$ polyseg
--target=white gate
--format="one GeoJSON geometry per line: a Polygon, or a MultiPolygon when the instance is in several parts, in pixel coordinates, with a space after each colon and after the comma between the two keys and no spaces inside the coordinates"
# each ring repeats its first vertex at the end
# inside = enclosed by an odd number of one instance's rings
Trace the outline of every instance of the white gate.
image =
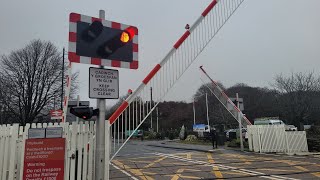
{"type": "Polygon", "coordinates": [[[308,152],[307,140],[305,131],[285,131],[284,125],[251,125],[247,127],[248,129],[248,134],[249,150],[257,152],[276,152],[291,153],[308,152]]]}
{"type": "Polygon", "coordinates": [[[0,125],[0,180],[15,180],[22,179],[23,171],[23,165],[25,141],[28,137],[28,129],[31,128],[61,127],[64,129],[63,133],[63,137],[66,138],[65,170],[64,180],[72,180],[77,179],[92,180],[93,179],[94,162],[95,130],[94,122],[87,122],[83,123],[81,122],[78,124],[74,123],[70,125],[68,123],[54,124],[50,123],[36,124],[28,124],[24,127],[17,124],[12,125],[0,125]]]}

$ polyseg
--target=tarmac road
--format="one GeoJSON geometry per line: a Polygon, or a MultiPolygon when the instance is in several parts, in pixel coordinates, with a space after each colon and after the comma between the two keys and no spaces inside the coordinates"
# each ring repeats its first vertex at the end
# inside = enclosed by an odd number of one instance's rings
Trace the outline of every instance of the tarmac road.
{"type": "Polygon", "coordinates": [[[112,179],[142,179],[146,180],[161,179],[169,179],[173,180],[182,179],[259,179],[257,178],[278,180],[287,179],[320,179],[320,156],[293,156],[270,154],[261,154],[249,152],[242,152],[234,150],[229,150],[222,148],[211,150],[211,146],[206,146],[190,145],[164,141],[145,141],[143,142],[134,140],[129,142],[119,154],[112,162],[112,167],[110,177],[112,179]]]}

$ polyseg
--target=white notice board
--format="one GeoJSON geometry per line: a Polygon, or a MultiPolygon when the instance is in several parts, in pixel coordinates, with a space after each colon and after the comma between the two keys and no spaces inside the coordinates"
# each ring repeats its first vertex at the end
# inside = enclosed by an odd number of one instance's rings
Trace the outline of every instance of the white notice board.
{"type": "Polygon", "coordinates": [[[90,67],[89,70],[89,98],[104,99],[118,99],[119,97],[119,75],[118,70],[100,68],[96,68],[90,67]]]}

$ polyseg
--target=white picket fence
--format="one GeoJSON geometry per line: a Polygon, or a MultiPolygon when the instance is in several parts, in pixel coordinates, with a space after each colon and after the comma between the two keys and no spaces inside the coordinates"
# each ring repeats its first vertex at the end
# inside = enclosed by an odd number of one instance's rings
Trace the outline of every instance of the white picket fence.
{"type": "Polygon", "coordinates": [[[94,165],[94,156],[95,134],[95,126],[94,122],[86,122],[84,123],[80,122],[79,124],[73,123],[74,124],[64,123],[32,124],[28,124],[24,127],[17,124],[11,125],[0,125],[0,180],[21,180],[23,173],[23,162],[25,141],[28,137],[28,128],[34,128],[59,127],[63,127],[63,137],[66,138],[65,170],[65,175],[64,180],[73,180],[77,179],[90,180],[94,179],[93,175],[94,165]]]}
{"type": "Polygon", "coordinates": [[[294,153],[308,152],[308,148],[307,144],[306,133],[305,131],[285,131],[284,125],[251,125],[247,127],[248,131],[247,130],[248,135],[249,149],[250,151],[267,153],[268,152],[279,152],[291,154],[294,153]]]}

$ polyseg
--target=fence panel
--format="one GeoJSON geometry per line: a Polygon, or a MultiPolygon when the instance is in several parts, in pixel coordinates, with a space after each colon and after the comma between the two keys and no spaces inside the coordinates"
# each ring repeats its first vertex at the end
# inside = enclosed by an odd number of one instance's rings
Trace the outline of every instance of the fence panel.
{"type": "Polygon", "coordinates": [[[28,137],[28,130],[31,128],[62,127],[63,129],[63,136],[66,140],[65,167],[65,173],[64,180],[70,180],[78,179],[81,180],[90,180],[94,179],[94,160],[95,138],[95,122],[86,122],[84,123],[80,122],[80,124],[74,123],[70,125],[69,123],[50,123],[46,124],[46,123],[41,124],[39,123],[27,124],[24,127],[17,124],[12,125],[0,125],[0,180],[15,180],[22,179],[23,176],[24,160],[25,142],[28,137]]]}
{"type": "Polygon", "coordinates": [[[0,156],[0,179],[2,179],[2,174],[3,174],[2,170],[4,165],[3,166],[4,160],[4,158],[5,154],[3,152],[5,151],[5,147],[4,143],[5,145],[6,133],[6,125],[1,125],[0,128],[0,153],[1,151],[0,156]]]}
{"type": "Polygon", "coordinates": [[[284,152],[289,153],[308,152],[308,149],[305,131],[285,131],[285,125],[252,125],[248,127],[248,137],[249,147],[250,151],[261,152],[284,152]]]}
{"type": "Polygon", "coordinates": [[[261,126],[257,128],[260,128],[261,149],[261,152],[285,152],[285,149],[283,145],[284,144],[285,134],[284,136],[285,131],[285,127],[282,125],[273,125],[269,126],[261,126]]]}
{"type": "Polygon", "coordinates": [[[4,180],[8,179],[8,169],[9,161],[8,159],[9,155],[9,150],[11,149],[7,147],[9,147],[10,135],[10,131],[11,127],[12,126],[9,125],[5,126],[3,138],[4,138],[4,144],[3,142],[4,146],[3,156],[2,171],[2,180],[4,180]]]}
{"type": "Polygon", "coordinates": [[[259,152],[261,148],[260,145],[260,139],[259,130],[258,126],[256,126],[248,125],[247,127],[248,139],[249,145],[249,149],[250,151],[259,152]]]}
{"type": "Polygon", "coordinates": [[[288,131],[286,132],[287,136],[288,148],[288,153],[295,153],[304,152],[308,152],[308,147],[306,137],[306,132],[304,131],[288,131]]]}
{"type": "Polygon", "coordinates": [[[15,173],[16,172],[15,167],[15,162],[17,146],[18,137],[19,129],[19,124],[13,124],[15,125],[11,126],[10,133],[10,140],[9,145],[10,143],[9,157],[8,174],[8,179],[14,179],[15,173]]]}

